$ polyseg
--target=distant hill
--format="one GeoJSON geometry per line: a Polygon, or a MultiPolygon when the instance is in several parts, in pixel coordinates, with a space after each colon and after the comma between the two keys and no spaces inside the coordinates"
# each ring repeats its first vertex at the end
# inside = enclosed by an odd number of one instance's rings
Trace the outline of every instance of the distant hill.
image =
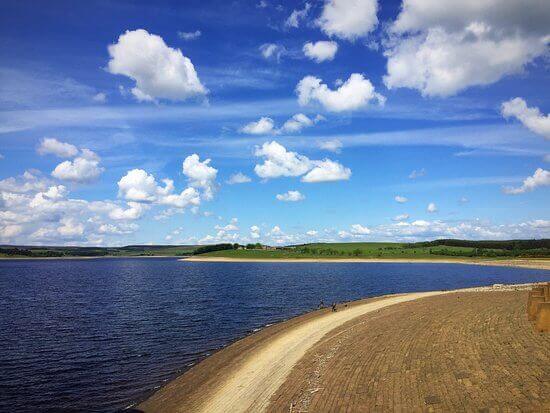
{"type": "Polygon", "coordinates": [[[550,258],[550,239],[493,241],[489,240],[478,241],[449,239],[440,239],[431,241],[411,243],[369,242],[334,243],[318,243],[304,244],[281,247],[271,247],[259,244],[240,245],[236,244],[218,244],[202,246],[194,245],[130,245],[122,247],[88,247],[66,246],[26,246],[0,245],[0,257],[28,257],[32,258],[49,257],[157,256],[186,256],[196,254],[221,257],[282,259],[287,258],[347,258],[351,257],[364,258],[444,258],[448,257],[467,258],[507,258],[550,258]]]}
{"type": "Polygon", "coordinates": [[[0,245],[0,257],[28,257],[32,258],[49,257],[82,257],[123,256],[186,256],[192,254],[198,246],[192,245],[132,245],[121,247],[89,247],[67,246],[24,246],[0,245]]]}
{"type": "Polygon", "coordinates": [[[419,258],[447,258],[451,257],[464,258],[550,258],[550,239],[532,240],[483,241],[475,241],[447,239],[413,243],[365,242],[339,243],[315,243],[273,248],[269,249],[265,248],[236,249],[232,248],[200,248],[196,252],[209,256],[235,258],[281,259],[320,258],[330,259],[355,258],[405,258],[410,259],[419,258]]]}

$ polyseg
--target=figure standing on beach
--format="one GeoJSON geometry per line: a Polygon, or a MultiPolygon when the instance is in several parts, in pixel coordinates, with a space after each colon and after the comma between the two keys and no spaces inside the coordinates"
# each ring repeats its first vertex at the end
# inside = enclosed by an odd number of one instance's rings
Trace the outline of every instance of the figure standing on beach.
{"type": "Polygon", "coordinates": [[[336,305],[337,304],[333,302],[331,306],[332,308],[332,312],[336,312],[337,310],[336,305]]]}
{"type": "Polygon", "coordinates": [[[317,308],[321,309],[325,307],[324,302],[321,298],[319,305],[319,307],[317,308]]]}

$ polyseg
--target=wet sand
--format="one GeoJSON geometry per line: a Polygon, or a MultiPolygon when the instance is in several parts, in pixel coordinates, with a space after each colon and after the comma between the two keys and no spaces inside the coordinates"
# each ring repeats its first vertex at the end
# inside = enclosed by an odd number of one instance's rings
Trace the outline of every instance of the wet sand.
{"type": "Polygon", "coordinates": [[[356,259],[350,258],[338,258],[330,259],[318,258],[288,259],[259,259],[220,257],[202,256],[199,255],[181,259],[181,261],[206,262],[277,262],[298,263],[302,262],[317,263],[434,263],[457,264],[466,264],[490,266],[519,267],[546,270],[550,270],[550,259],[465,259],[461,258],[453,259],[398,259],[360,258],[356,259]]]}
{"type": "Polygon", "coordinates": [[[535,334],[525,316],[526,286],[496,286],[492,288],[478,288],[449,292],[434,292],[393,295],[358,301],[339,306],[337,313],[322,309],[266,328],[239,341],[216,353],[164,387],[136,408],[141,412],[247,412],[270,411],[276,412],[373,411],[476,410],[488,408],[540,411],[550,406],[550,335],[535,334]]]}

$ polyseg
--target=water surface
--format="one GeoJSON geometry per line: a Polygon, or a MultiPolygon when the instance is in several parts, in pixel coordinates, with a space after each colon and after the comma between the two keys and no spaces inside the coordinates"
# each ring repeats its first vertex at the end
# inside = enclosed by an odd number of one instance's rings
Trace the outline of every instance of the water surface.
{"type": "Polygon", "coordinates": [[[216,263],[182,262],[170,258],[126,259],[66,260],[0,260],[0,412],[111,412],[131,405],[215,350],[261,327],[316,308],[319,302],[346,301],[389,293],[449,289],[503,283],[521,283],[550,280],[550,271],[500,267],[486,267],[456,264],[360,263],[216,263]]]}

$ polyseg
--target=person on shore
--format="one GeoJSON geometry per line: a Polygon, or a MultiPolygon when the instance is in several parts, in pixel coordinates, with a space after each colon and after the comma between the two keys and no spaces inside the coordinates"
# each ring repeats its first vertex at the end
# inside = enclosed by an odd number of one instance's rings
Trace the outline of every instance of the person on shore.
{"type": "Polygon", "coordinates": [[[321,298],[318,308],[321,309],[323,309],[325,307],[324,302],[321,298]]]}
{"type": "Polygon", "coordinates": [[[332,312],[336,312],[337,311],[336,304],[334,301],[331,306],[332,308],[332,312]]]}

